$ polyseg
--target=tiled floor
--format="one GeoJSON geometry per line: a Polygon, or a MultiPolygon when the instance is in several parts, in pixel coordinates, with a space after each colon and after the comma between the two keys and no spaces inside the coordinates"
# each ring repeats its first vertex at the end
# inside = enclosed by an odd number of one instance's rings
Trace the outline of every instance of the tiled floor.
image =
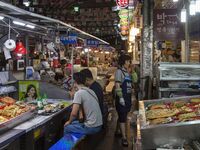
{"type": "Polygon", "coordinates": [[[133,137],[134,131],[133,127],[130,127],[130,132],[129,130],[130,135],[128,136],[130,136],[128,140],[129,140],[129,147],[123,147],[121,144],[121,138],[117,137],[116,138],[114,134],[115,132],[116,125],[117,119],[117,114],[115,110],[112,110],[111,113],[110,117],[109,115],[108,128],[107,133],[105,137],[99,144],[95,150],[133,150],[132,145],[133,141],[133,137]]]}

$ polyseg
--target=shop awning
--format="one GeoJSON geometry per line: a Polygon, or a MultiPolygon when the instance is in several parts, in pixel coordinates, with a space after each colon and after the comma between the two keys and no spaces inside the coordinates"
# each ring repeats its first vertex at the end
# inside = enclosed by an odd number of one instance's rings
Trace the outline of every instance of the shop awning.
{"type": "Polygon", "coordinates": [[[62,30],[68,31],[70,30],[74,32],[81,38],[86,39],[90,38],[95,39],[99,41],[103,44],[105,44],[109,45],[109,43],[95,36],[85,32],[79,29],[59,20],[48,17],[34,13],[24,10],[7,3],[0,1],[0,16],[4,17],[5,18],[1,21],[0,19],[0,26],[3,26],[8,27],[9,19],[11,23],[11,25],[14,29],[23,31],[28,32],[30,32],[42,35],[48,35],[49,32],[54,31],[58,31],[62,30]],[[15,24],[14,25],[13,21],[17,22],[18,24],[15,24]],[[20,23],[25,23],[20,25],[19,24],[20,23]]]}

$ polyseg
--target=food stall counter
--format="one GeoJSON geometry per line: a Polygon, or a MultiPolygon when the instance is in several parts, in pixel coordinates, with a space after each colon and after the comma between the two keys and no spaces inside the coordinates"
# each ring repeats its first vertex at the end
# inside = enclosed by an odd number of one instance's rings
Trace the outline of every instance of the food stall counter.
{"type": "MultiPolygon", "coordinates": [[[[35,115],[33,119],[32,117],[31,119],[26,121],[11,129],[0,135],[0,149],[10,149],[7,147],[12,146],[15,150],[19,150],[24,149],[30,150],[47,149],[53,144],[60,138],[62,137],[63,131],[63,125],[66,120],[69,116],[70,108],[71,103],[72,105],[72,100],[67,100],[63,109],[59,110],[58,111],[48,115],[47,114],[39,115],[35,115]],[[38,144],[38,140],[39,142],[41,144],[38,144]]],[[[48,100],[48,102],[55,103],[53,102],[58,102],[58,100],[48,100]]]]}
{"type": "Polygon", "coordinates": [[[199,114],[200,106],[200,95],[196,96],[180,97],[174,98],[170,98],[154,100],[139,101],[139,122],[141,135],[142,145],[142,149],[150,149],[163,148],[167,146],[172,147],[182,147],[186,142],[190,142],[192,140],[199,139],[200,135],[199,128],[200,130],[200,112],[199,114]]]}

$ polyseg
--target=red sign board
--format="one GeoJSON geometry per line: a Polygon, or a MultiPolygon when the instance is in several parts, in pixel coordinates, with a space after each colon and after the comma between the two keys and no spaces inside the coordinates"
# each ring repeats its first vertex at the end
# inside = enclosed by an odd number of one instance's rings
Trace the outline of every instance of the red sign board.
{"type": "Polygon", "coordinates": [[[129,0],[116,0],[117,5],[122,8],[126,8],[128,6],[129,2],[129,0]]]}

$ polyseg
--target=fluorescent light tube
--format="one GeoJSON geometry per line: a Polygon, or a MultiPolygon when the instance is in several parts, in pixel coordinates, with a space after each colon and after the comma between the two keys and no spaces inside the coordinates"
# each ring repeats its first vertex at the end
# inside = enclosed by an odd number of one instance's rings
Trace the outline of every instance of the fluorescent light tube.
{"type": "Polygon", "coordinates": [[[22,26],[25,26],[25,23],[17,21],[13,21],[14,24],[22,26]]]}
{"type": "Polygon", "coordinates": [[[2,16],[0,16],[0,20],[3,20],[5,18],[2,16]]]}
{"type": "Polygon", "coordinates": [[[36,27],[33,25],[27,24],[26,27],[33,29],[36,27]]]}
{"type": "Polygon", "coordinates": [[[200,0],[196,0],[196,12],[200,12],[200,0]]]}
{"type": "Polygon", "coordinates": [[[186,9],[182,9],[181,12],[181,22],[184,22],[182,23],[186,22],[186,9]]]}
{"type": "Polygon", "coordinates": [[[178,2],[178,0],[173,0],[173,2],[178,2]]]}

